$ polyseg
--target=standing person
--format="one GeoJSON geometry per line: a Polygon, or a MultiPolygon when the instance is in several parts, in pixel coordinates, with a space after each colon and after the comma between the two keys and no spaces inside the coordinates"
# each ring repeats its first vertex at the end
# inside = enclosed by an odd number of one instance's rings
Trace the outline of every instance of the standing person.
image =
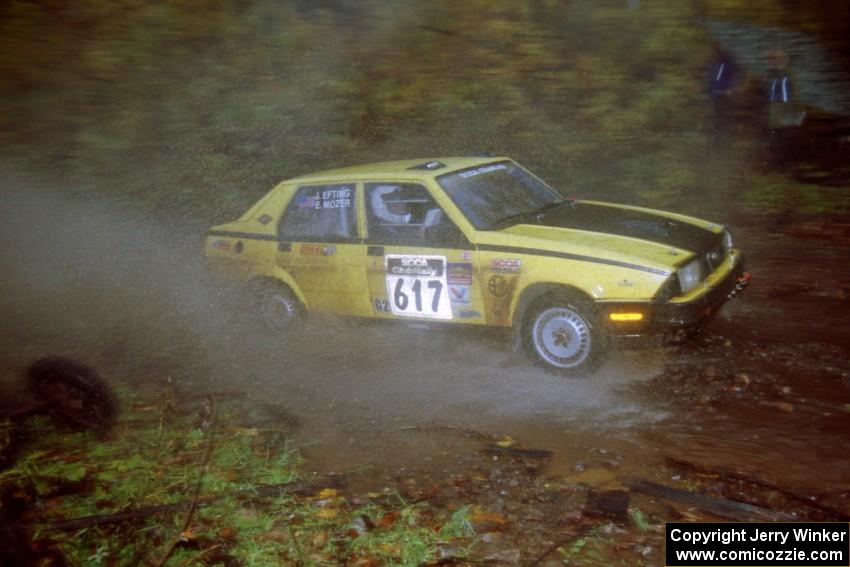
{"type": "Polygon", "coordinates": [[[800,126],[805,118],[805,112],[799,112],[793,102],[793,96],[792,83],[789,71],[788,57],[784,50],[778,48],[768,52],[767,97],[769,110],[768,117],[768,125],[771,132],[785,128],[800,126]]]}
{"type": "Polygon", "coordinates": [[[708,94],[712,101],[714,110],[713,121],[714,134],[718,137],[732,124],[732,94],[738,79],[738,70],[732,59],[722,54],[717,62],[711,67],[708,79],[708,94]]]}
{"type": "Polygon", "coordinates": [[[766,95],[768,106],[767,124],[771,141],[768,160],[776,164],[786,164],[794,158],[795,150],[795,128],[801,126],[807,113],[799,111],[794,101],[793,84],[789,70],[789,62],[787,54],[780,48],[776,48],[767,53],[768,68],[766,82],[766,95]]]}

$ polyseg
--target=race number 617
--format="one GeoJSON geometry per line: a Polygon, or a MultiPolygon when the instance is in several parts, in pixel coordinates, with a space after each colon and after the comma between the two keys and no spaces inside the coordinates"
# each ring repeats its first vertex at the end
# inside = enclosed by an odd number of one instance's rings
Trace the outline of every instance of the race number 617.
{"type": "MultiPolygon", "coordinates": [[[[392,298],[395,307],[400,311],[406,312],[411,310],[417,313],[423,313],[423,280],[418,278],[412,280],[412,284],[404,278],[398,278],[394,286],[392,298]],[[414,302],[413,306],[410,305],[411,295],[414,302]]],[[[439,308],[442,295],[443,285],[441,281],[437,280],[428,280],[425,285],[429,291],[430,295],[430,309],[431,313],[435,314],[439,313],[439,308]]]]}
{"type": "Polygon", "coordinates": [[[452,308],[447,294],[448,290],[446,279],[446,258],[441,256],[395,255],[387,255],[385,259],[386,265],[386,286],[389,306],[392,313],[398,316],[438,319],[452,319],[452,308]]]}

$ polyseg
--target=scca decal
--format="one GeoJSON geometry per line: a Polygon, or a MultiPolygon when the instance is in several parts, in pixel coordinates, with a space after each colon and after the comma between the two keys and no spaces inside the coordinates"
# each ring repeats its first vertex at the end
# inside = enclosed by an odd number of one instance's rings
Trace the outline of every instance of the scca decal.
{"type": "Polygon", "coordinates": [[[492,272],[503,273],[520,273],[522,264],[521,260],[515,259],[494,259],[490,261],[490,269],[492,272]]]}
{"type": "Polygon", "coordinates": [[[407,256],[395,256],[387,258],[387,273],[393,275],[402,276],[435,277],[439,278],[443,277],[444,268],[445,262],[440,258],[433,257],[407,256]]]}

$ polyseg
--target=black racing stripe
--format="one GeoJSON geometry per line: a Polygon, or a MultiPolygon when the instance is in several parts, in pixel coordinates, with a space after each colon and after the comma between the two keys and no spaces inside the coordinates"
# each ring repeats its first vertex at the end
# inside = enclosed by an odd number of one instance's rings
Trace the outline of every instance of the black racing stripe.
{"type": "MultiPolygon", "coordinates": [[[[662,270],[625,262],[575,254],[518,247],[491,245],[479,245],[477,250],[482,251],[502,252],[506,253],[559,258],[623,267],[660,275],[670,275],[669,271],[662,270]]],[[[219,230],[210,230],[208,236],[218,236],[269,241],[275,241],[279,238],[275,235],[219,230]]]]}
{"type": "Polygon", "coordinates": [[[659,275],[668,275],[672,272],[625,262],[575,254],[526,248],[494,245],[479,245],[477,250],[484,251],[502,252],[507,253],[560,258],[615,266],[642,271],[659,275]]]}
{"type": "Polygon", "coordinates": [[[271,241],[275,241],[279,238],[275,235],[232,231],[220,230],[211,230],[206,233],[210,236],[217,236],[237,238],[258,240],[271,241]]]}
{"type": "Polygon", "coordinates": [[[568,206],[562,206],[543,215],[537,224],[552,227],[583,230],[593,232],[636,238],[660,244],[679,248],[699,254],[704,253],[718,244],[723,236],[709,230],[681,221],[642,211],[580,202],[576,202],[568,206]]]}

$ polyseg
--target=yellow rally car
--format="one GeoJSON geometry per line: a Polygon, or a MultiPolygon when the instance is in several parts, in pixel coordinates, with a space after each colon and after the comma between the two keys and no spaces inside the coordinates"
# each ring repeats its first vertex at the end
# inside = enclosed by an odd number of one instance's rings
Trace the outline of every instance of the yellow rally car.
{"type": "Polygon", "coordinates": [[[382,319],[404,319],[513,328],[528,355],[541,366],[565,374],[589,372],[603,356],[612,336],[666,333],[681,340],[700,328],[727,298],[742,290],[749,278],[729,232],[718,224],[667,212],[564,197],[509,158],[448,157],[425,160],[387,162],[326,171],[281,182],[237,221],[210,228],[205,242],[209,268],[254,283],[259,314],[272,330],[287,331],[310,311],[382,319]]]}

